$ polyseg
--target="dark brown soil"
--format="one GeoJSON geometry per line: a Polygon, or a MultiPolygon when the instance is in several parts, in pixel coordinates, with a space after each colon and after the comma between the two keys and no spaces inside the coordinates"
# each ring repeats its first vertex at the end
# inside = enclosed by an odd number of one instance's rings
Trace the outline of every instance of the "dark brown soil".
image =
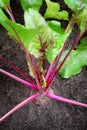
{"type": "MultiPolygon", "coordinates": [[[[0,130],[87,130],[87,109],[85,108],[80,107],[71,105],[57,101],[53,100],[51,100],[47,105],[43,106],[37,106],[32,103],[28,104],[12,115],[10,117],[0,124],[0,130]]],[[[87,103],[87,68],[85,67],[84,67],[81,73],[68,79],[62,79],[61,77],[57,76],[54,83],[53,82],[52,87],[57,95],[82,102],[87,103]]],[[[1,117],[16,105],[25,99],[30,95],[30,89],[29,89],[20,83],[0,73],[0,117],[1,117]]],[[[6,31],[0,26],[0,56],[2,56],[26,73],[28,76],[28,70],[26,62],[25,57],[23,54],[23,52],[17,44],[6,35],[6,31]]],[[[12,5],[13,9],[17,8],[14,12],[17,21],[23,23],[23,13],[21,9],[18,1],[12,0],[13,1],[12,5]]],[[[9,66],[4,63],[0,61],[0,68],[2,68],[5,70],[9,71],[9,72],[21,77],[21,76],[14,71],[9,66]]],[[[70,42],[74,40],[76,34],[74,33],[71,37],[70,42]]]]}

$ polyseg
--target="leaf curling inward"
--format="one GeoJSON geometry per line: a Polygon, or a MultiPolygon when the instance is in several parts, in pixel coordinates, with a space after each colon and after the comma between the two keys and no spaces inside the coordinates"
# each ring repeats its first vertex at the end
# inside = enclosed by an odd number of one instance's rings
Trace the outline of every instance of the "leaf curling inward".
{"type": "Polygon", "coordinates": [[[51,2],[50,0],[45,0],[47,5],[47,7],[46,11],[44,15],[45,18],[52,18],[60,20],[68,20],[68,12],[64,10],[60,11],[60,4],[55,2],[51,2]]]}
{"type": "Polygon", "coordinates": [[[55,20],[50,20],[52,21],[48,21],[48,24],[51,29],[58,33],[63,34],[64,33],[64,29],[61,27],[61,23],[55,20]]]}

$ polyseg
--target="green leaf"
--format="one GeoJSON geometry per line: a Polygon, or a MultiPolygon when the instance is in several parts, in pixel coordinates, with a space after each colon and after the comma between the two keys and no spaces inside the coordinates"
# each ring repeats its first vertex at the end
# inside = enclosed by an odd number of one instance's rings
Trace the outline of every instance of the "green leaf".
{"type": "Polygon", "coordinates": [[[76,20],[80,28],[82,34],[86,29],[87,31],[87,8],[83,8],[85,9],[76,17],[76,20]]]}
{"type": "Polygon", "coordinates": [[[30,8],[32,8],[37,11],[39,11],[40,8],[42,4],[42,0],[21,0],[21,4],[23,9],[26,11],[30,8]]]}
{"type": "Polygon", "coordinates": [[[78,51],[87,50],[87,36],[85,37],[80,41],[80,45],[78,46],[77,47],[78,51]]]}
{"type": "Polygon", "coordinates": [[[32,9],[27,10],[29,11],[25,11],[24,17],[25,21],[25,24],[26,28],[30,28],[29,29],[33,28],[37,28],[39,25],[41,28],[37,34],[38,35],[33,36],[33,37],[32,41],[30,41],[28,49],[30,53],[36,57],[37,58],[41,57],[43,54],[44,53],[40,50],[42,50],[46,51],[52,44],[51,40],[52,42],[54,37],[53,34],[54,36],[54,30],[53,32],[51,28],[50,30],[50,28],[43,17],[36,11],[32,9]]]}
{"type": "Polygon", "coordinates": [[[46,25],[46,26],[42,28],[39,32],[32,40],[29,45],[28,49],[31,54],[35,56],[33,57],[40,58],[42,55],[43,57],[44,52],[48,50],[50,47],[51,49],[52,44],[53,46],[54,41],[54,37],[55,33],[50,29],[48,25],[46,25]]]}
{"type": "Polygon", "coordinates": [[[61,23],[57,21],[53,20],[52,21],[48,21],[48,24],[51,29],[58,33],[64,34],[62,33],[64,33],[64,29],[61,27],[61,23]]]}
{"type": "Polygon", "coordinates": [[[31,28],[35,29],[39,27],[40,25],[41,28],[37,34],[38,35],[33,36],[33,38],[31,42],[29,44],[28,48],[29,52],[37,58],[42,56],[41,51],[40,51],[42,47],[41,46],[42,43],[44,47],[45,42],[47,44],[48,44],[49,36],[47,35],[50,35],[51,31],[50,32],[47,24],[45,20],[41,15],[41,14],[36,11],[32,9],[27,10],[29,11],[25,11],[24,15],[25,23],[26,28],[31,29],[31,28]]]}
{"type": "Polygon", "coordinates": [[[44,17],[47,18],[54,18],[60,20],[68,20],[68,12],[64,10],[60,11],[60,5],[59,4],[55,2],[51,2],[50,0],[45,0],[47,5],[47,7],[44,17]]]}
{"type": "Polygon", "coordinates": [[[46,59],[49,61],[50,64],[57,55],[58,55],[62,48],[64,43],[69,35],[70,35],[71,31],[70,29],[68,32],[64,33],[60,34],[62,33],[57,33],[55,36],[55,42],[51,48],[45,52],[46,59]]]}
{"type": "Polygon", "coordinates": [[[21,42],[25,45],[26,49],[29,45],[29,41],[30,42],[34,35],[36,35],[37,32],[39,28],[35,29],[28,29],[24,26],[13,22],[7,18],[3,11],[0,9],[0,23],[8,32],[10,36],[16,40],[16,41],[21,42]]]}
{"type": "Polygon", "coordinates": [[[24,15],[25,25],[27,28],[35,28],[39,26],[43,26],[42,27],[46,26],[46,21],[45,20],[41,15],[41,14],[36,11],[32,9],[27,10],[29,11],[25,11],[24,15]]]}
{"type": "Polygon", "coordinates": [[[87,50],[85,50],[80,52],[76,51],[73,51],[69,57],[66,61],[62,68],[61,69],[59,74],[64,78],[68,78],[81,72],[82,68],[82,67],[87,65],[87,50]]]}
{"type": "Polygon", "coordinates": [[[74,20],[78,25],[80,29],[80,33],[82,34],[86,29],[87,31],[87,0],[82,1],[84,0],[64,0],[65,2],[72,11],[73,11],[74,15],[73,16],[74,20]]]}
{"type": "Polygon", "coordinates": [[[7,9],[8,5],[9,7],[10,1],[10,0],[0,0],[0,8],[7,9]]]}
{"type": "MultiPolygon", "coordinates": [[[[87,66],[87,37],[86,37],[82,39],[81,42],[81,43],[76,50],[73,50],[65,62],[61,69],[59,73],[63,78],[68,78],[81,72],[83,66],[87,66]]],[[[60,63],[61,62],[62,62],[63,59],[68,51],[68,50],[63,53],[60,63]]]]}
{"type": "Polygon", "coordinates": [[[73,13],[77,13],[80,9],[81,10],[87,6],[87,0],[84,0],[82,3],[82,0],[64,0],[64,1],[71,10],[75,12],[73,13]]]}

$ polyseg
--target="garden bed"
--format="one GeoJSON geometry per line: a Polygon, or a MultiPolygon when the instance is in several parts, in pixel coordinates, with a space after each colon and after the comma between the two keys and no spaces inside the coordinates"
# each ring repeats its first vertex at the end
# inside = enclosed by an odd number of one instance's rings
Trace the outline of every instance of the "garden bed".
{"type": "MultiPolygon", "coordinates": [[[[53,100],[51,100],[48,104],[43,107],[44,106],[37,106],[31,102],[22,108],[12,115],[10,117],[0,124],[0,130],[86,130],[87,128],[87,109],[77,106],[70,105],[68,104],[53,100]]],[[[87,68],[85,67],[84,67],[81,73],[68,79],[63,79],[59,76],[57,76],[57,77],[51,86],[54,88],[55,94],[59,95],[60,96],[79,101],[85,103],[87,103],[87,68]]],[[[12,108],[19,103],[25,99],[30,95],[30,89],[8,77],[0,73],[0,117],[4,115],[6,113],[12,108]]],[[[23,54],[23,52],[19,45],[18,45],[6,35],[6,31],[0,26],[0,56],[2,56],[13,64],[19,68],[28,75],[28,69],[25,58],[23,54]]],[[[23,23],[23,11],[22,11],[19,3],[13,0],[14,4],[12,3],[15,16],[17,21],[23,23]]],[[[16,75],[19,76],[14,70],[4,63],[0,61],[0,68],[2,68],[7,71],[16,75]]],[[[76,36],[76,32],[74,32],[70,38],[70,42],[74,40],[76,36]]]]}

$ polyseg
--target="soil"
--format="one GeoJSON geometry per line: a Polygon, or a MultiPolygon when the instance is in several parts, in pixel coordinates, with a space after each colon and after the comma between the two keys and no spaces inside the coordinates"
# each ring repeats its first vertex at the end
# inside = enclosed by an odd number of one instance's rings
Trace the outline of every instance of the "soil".
{"type": "MultiPolygon", "coordinates": [[[[38,106],[36,105],[31,102],[16,112],[0,124],[0,130],[87,130],[87,109],[85,108],[79,107],[53,100],[50,100],[50,102],[44,106],[38,106]]],[[[60,96],[75,100],[85,103],[87,103],[87,68],[85,67],[84,67],[81,73],[68,79],[63,79],[59,76],[58,75],[51,87],[54,88],[55,94],[56,94],[60,96]]],[[[30,89],[14,80],[0,73],[0,117],[1,117],[16,105],[25,99],[30,95],[30,89]]],[[[13,64],[18,67],[24,72],[28,75],[28,69],[23,51],[22,50],[19,45],[14,42],[14,41],[10,39],[8,35],[6,35],[7,33],[4,28],[0,26],[0,55],[7,59],[9,61],[13,64]]],[[[23,12],[20,6],[19,1],[12,0],[11,4],[14,12],[14,14],[16,17],[17,22],[19,22],[23,24],[23,12]]],[[[6,64],[0,61],[0,68],[2,68],[22,78],[24,77],[22,77],[6,64]]],[[[75,39],[76,33],[75,31],[70,38],[70,43],[75,39]]]]}

